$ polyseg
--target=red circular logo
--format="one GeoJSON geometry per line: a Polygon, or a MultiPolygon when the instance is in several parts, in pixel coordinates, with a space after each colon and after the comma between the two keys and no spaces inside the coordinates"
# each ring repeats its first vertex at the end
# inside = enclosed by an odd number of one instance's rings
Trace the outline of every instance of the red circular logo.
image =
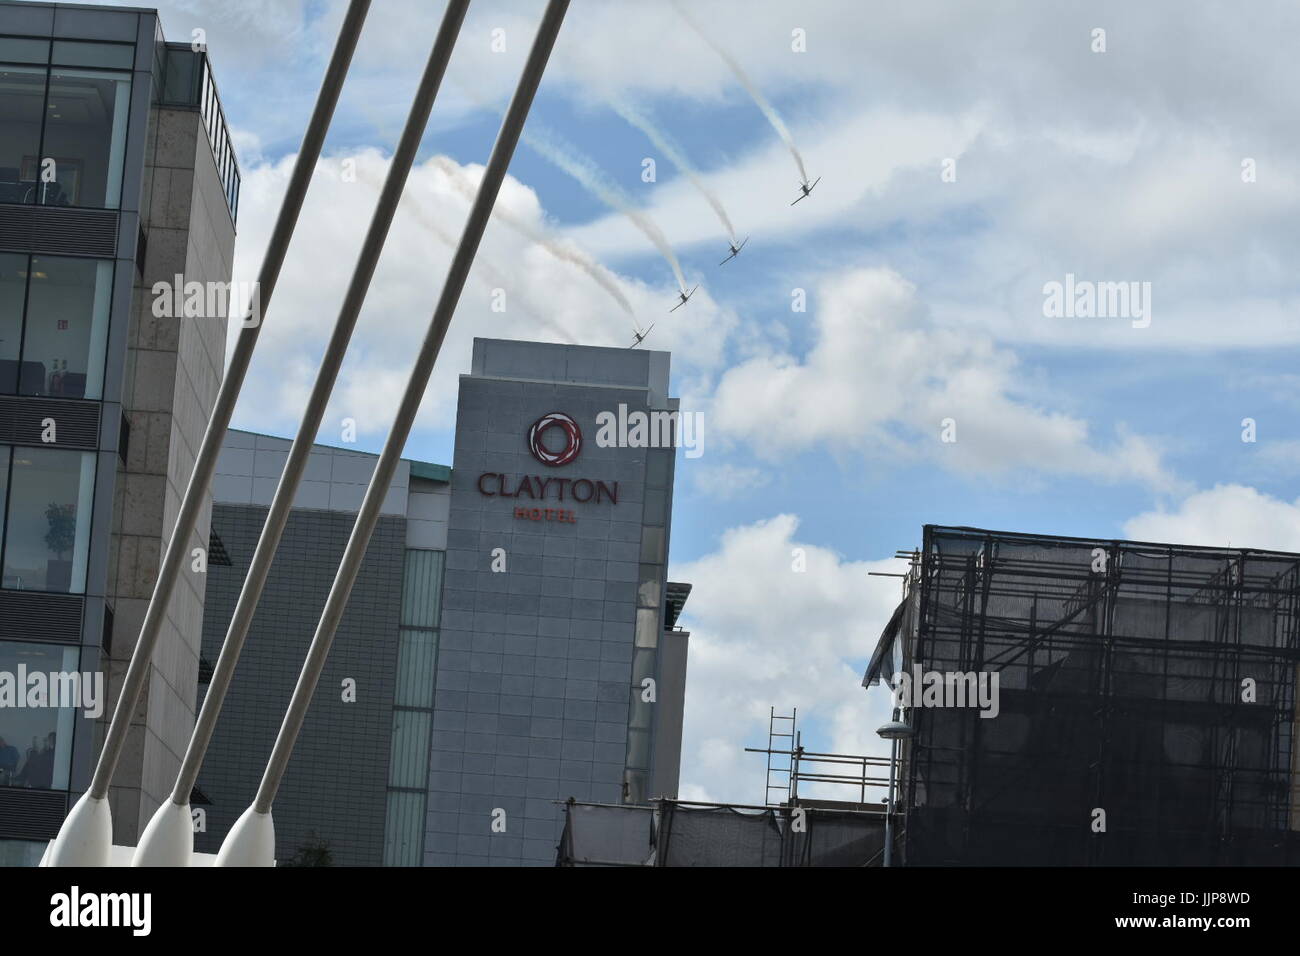
{"type": "Polygon", "coordinates": [[[565,465],[573,461],[579,454],[582,442],[581,431],[576,421],[566,414],[553,412],[539,418],[530,428],[527,437],[530,453],[543,465],[553,467],[565,465]],[[560,451],[549,450],[542,441],[543,434],[553,428],[559,428],[565,435],[565,445],[560,451]]]}

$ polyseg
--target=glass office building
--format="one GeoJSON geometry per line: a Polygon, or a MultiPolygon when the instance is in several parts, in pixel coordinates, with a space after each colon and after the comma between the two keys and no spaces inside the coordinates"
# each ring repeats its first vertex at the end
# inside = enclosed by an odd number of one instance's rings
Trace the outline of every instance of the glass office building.
{"type": "MultiPolygon", "coordinates": [[[[154,10],[0,1],[0,675],[102,673],[107,689],[97,708],[0,706],[0,864],[34,863],[88,779],[116,687],[156,574],[166,509],[175,505],[220,381],[226,317],[159,321],[150,312],[150,288],[155,280],[229,281],[239,177],[205,52],[166,43],[154,10]]],[[[151,678],[150,691],[112,794],[118,839],[130,839],[163,797],[191,721],[198,658],[183,630],[202,616],[203,583],[191,581],[176,599],[151,678]]]]}

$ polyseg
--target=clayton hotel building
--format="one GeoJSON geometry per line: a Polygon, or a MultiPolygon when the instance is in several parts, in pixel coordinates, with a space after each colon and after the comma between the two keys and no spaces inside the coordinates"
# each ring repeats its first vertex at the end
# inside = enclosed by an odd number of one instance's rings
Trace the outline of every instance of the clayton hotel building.
{"type": "MultiPolygon", "coordinates": [[[[667,582],[675,449],[597,442],[600,413],[674,412],[679,403],[668,396],[669,356],[666,352],[475,339],[470,373],[460,376],[453,463],[402,462],[275,807],[278,861],[327,860],[334,865],[555,865],[565,800],[634,805],[677,795],[688,635],[675,625],[690,585],[667,582]]],[[[191,805],[205,809],[195,848],[213,852],[252,798],[376,456],[317,445],[191,805]]],[[[220,646],[289,445],[285,439],[231,430],[213,488],[212,532],[199,681],[200,696],[220,646]]]]}

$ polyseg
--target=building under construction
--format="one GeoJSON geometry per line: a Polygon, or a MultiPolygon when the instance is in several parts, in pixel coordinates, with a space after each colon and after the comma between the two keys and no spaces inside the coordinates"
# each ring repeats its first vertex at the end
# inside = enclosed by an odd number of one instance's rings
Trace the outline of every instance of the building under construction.
{"type": "Polygon", "coordinates": [[[804,748],[796,725],[797,711],[781,716],[770,710],[768,747],[745,750],[766,756],[765,805],[723,804],[658,797],[649,806],[605,805],[567,801],[564,829],[558,849],[557,866],[760,867],[845,867],[880,866],[885,859],[885,810],[878,791],[887,785],[888,758],[811,751],[804,748]]]}
{"type": "Polygon", "coordinates": [[[903,578],[903,598],[876,645],[863,685],[887,684],[894,689],[894,717],[879,733],[893,738],[896,760],[805,750],[793,716],[771,715],[766,753],[765,807],[659,800],[647,808],[569,804],[560,865],[755,866],[1150,865],[1276,865],[1300,863],[1300,759],[1296,755],[1296,685],[1300,656],[1300,554],[1063,537],[928,526],[903,578]]]}
{"type": "Polygon", "coordinates": [[[995,532],[928,525],[904,585],[904,598],[878,643],[863,684],[896,683],[893,675],[940,673],[950,685],[965,675],[997,675],[996,717],[971,706],[928,706],[916,691],[900,715],[912,731],[902,747],[896,846],[903,865],[1268,865],[1300,862],[1295,736],[1297,666],[1300,662],[1300,555],[1245,549],[1225,549],[995,532]]]}

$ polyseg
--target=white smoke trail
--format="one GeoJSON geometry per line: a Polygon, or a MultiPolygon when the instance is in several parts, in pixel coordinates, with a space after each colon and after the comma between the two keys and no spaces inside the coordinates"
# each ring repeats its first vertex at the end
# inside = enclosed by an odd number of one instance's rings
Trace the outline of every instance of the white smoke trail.
{"type": "Polygon", "coordinates": [[[658,129],[648,117],[630,104],[618,98],[610,98],[610,106],[619,116],[646,135],[651,141],[689,180],[708,202],[725,228],[733,246],[737,243],[737,234],[722,203],[687,159],[682,149],[664,132],[658,129]]]}
{"type": "MultiPolygon", "coordinates": [[[[497,204],[491,214],[504,224],[544,248],[553,256],[576,267],[586,274],[614,299],[627,315],[635,317],[634,309],[612,275],[605,269],[579,249],[563,243],[497,204]]],[[[435,156],[434,162],[448,177],[456,189],[468,200],[472,201],[476,192],[474,185],[459,166],[445,156],[435,156]]]]}
{"type": "MultiPolygon", "coordinates": [[[[448,248],[454,250],[458,242],[457,238],[448,233],[432,218],[414,193],[409,190],[403,195],[400,208],[412,213],[419,225],[432,234],[448,248]]],[[[567,344],[576,344],[577,338],[559,323],[529,303],[526,297],[516,291],[514,296],[521,311],[551,329],[567,344]]],[[[484,258],[481,253],[474,258],[473,270],[490,288],[508,289],[510,284],[501,273],[484,258]]],[[[381,179],[367,169],[357,168],[358,179],[377,189],[381,189],[381,179]]]]}
{"type": "Polygon", "coordinates": [[[624,215],[653,243],[671,267],[680,289],[684,294],[688,289],[680,264],[665,235],[647,214],[635,207],[592,161],[552,132],[531,123],[523,134],[524,141],[537,152],[576,181],[608,206],[624,215]]]}
{"type": "MultiPolygon", "coordinates": [[[[541,127],[535,117],[530,117],[529,124],[522,133],[522,138],[527,145],[576,181],[606,205],[628,218],[655,246],[671,267],[680,289],[685,294],[687,285],[677,257],[663,232],[648,215],[636,208],[604,174],[594,162],[556,134],[541,127]]],[[[484,109],[492,108],[477,91],[461,83],[456,84],[473,103],[484,109]]]]}
{"type": "Polygon", "coordinates": [[[709,36],[678,0],[671,0],[679,15],[726,63],[786,145],[794,159],[798,168],[801,182],[809,182],[803,159],[794,142],[791,133],[771,103],[765,98],[735,59],[709,36]]]}

